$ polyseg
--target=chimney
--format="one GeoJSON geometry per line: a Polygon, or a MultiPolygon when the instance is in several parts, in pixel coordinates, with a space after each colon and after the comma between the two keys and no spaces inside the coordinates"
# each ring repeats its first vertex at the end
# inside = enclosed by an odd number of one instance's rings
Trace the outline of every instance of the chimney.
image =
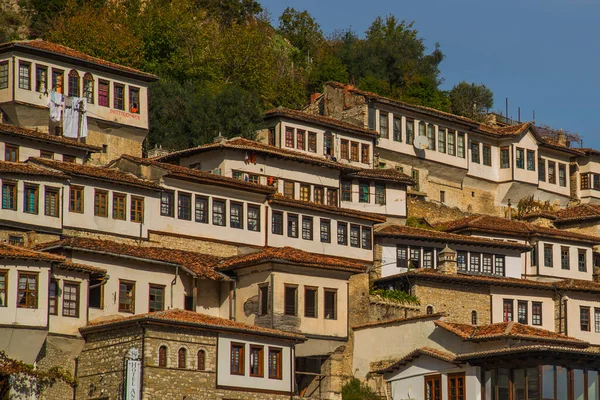
{"type": "Polygon", "coordinates": [[[344,86],[344,91],[347,92],[348,92],[355,89],[356,88],[352,85],[349,84],[345,85],[344,86]]]}
{"type": "Polygon", "coordinates": [[[223,133],[219,132],[218,137],[217,135],[214,139],[214,143],[220,143],[226,140],[226,138],[222,136],[222,134],[223,133]]]}
{"type": "Polygon", "coordinates": [[[596,283],[600,283],[600,267],[598,266],[594,266],[593,271],[593,281],[596,283]]]}
{"type": "Polygon", "coordinates": [[[312,93],[310,97],[310,104],[314,104],[318,98],[323,94],[320,93],[312,93]]]}
{"type": "Polygon", "coordinates": [[[438,271],[443,274],[457,274],[457,252],[450,248],[446,245],[444,249],[439,252],[438,259],[438,271]]]}
{"type": "Polygon", "coordinates": [[[567,142],[566,135],[562,129],[561,128],[558,132],[558,141],[559,145],[563,146],[567,146],[567,142]]]}

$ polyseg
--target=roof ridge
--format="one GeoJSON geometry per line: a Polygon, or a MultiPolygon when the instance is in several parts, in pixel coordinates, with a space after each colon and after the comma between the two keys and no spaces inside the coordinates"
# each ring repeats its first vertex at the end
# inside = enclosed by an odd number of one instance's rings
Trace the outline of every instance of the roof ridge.
{"type": "Polygon", "coordinates": [[[511,322],[508,322],[504,332],[505,335],[507,335],[511,334],[512,331],[515,326],[515,322],[513,321],[509,321],[511,322]]]}

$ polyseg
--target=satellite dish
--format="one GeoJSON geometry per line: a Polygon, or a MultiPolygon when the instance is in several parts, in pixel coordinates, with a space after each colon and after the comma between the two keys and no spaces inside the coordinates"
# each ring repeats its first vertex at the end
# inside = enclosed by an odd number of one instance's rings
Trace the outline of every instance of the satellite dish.
{"type": "Polygon", "coordinates": [[[418,136],[414,139],[413,144],[413,146],[417,149],[424,150],[422,149],[427,149],[429,146],[429,142],[427,137],[425,136],[418,136]]]}

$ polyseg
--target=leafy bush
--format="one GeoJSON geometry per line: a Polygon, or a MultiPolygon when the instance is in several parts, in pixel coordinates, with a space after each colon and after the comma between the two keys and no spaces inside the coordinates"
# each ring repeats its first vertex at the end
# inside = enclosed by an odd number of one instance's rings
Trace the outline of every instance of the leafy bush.
{"type": "Polygon", "coordinates": [[[342,390],[342,400],[380,400],[380,396],[379,396],[370,388],[366,385],[362,384],[357,378],[352,378],[343,385],[342,390]]]}
{"type": "Polygon", "coordinates": [[[406,292],[392,289],[381,289],[371,286],[370,291],[370,295],[376,295],[381,297],[387,300],[393,301],[402,304],[407,304],[420,305],[420,302],[417,297],[410,294],[406,292]]]}

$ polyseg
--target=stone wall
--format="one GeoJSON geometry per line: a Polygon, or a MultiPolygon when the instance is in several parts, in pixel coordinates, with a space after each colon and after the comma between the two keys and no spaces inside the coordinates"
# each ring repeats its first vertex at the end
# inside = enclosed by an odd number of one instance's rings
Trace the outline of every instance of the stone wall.
{"type": "Polygon", "coordinates": [[[449,207],[438,202],[428,201],[421,197],[415,196],[408,196],[408,201],[407,205],[408,209],[408,218],[424,218],[429,224],[435,224],[449,221],[463,218],[470,215],[455,207],[449,207]]]}
{"type": "Polygon", "coordinates": [[[23,238],[23,245],[30,248],[35,246],[39,244],[57,240],[60,238],[59,235],[50,234],[46,234],[33,231],[27,231],[12,229],[0,229],[0,243],[9,243],[9,238],[12,236],[19,237],[23,238]]]}
{"type": "MultiPolygon", "coordinates": [[[[58,367],[63,371],[75,376],[75,358],[80,348],[82,340],[75,338],[70,339],[61,337],[56,340],[64,346],[57,345],[52,336],[48,336],[36,360],[36,368],[41,371],[47,371],[54,367],[58,367]]],[[[41,399],[69,399],[73,397],[74,389],[69,385],[61,381],[57,381],[54,385],[44,390],[39,397],[41,399]]]]}
{"type": "Polygon", "coordinates": [[[489,287],[472,285],[468,286],[462,284],[419,280],[412,287],[413,294],[419,299],[423,312],[429,305],[433,306],[434,312],[443,312],[447,313],[447,321],[467,324],[471,324],[471,314],[474,309],[478,313],[478,325],[491,324],[491,307],[489,287]]]}

